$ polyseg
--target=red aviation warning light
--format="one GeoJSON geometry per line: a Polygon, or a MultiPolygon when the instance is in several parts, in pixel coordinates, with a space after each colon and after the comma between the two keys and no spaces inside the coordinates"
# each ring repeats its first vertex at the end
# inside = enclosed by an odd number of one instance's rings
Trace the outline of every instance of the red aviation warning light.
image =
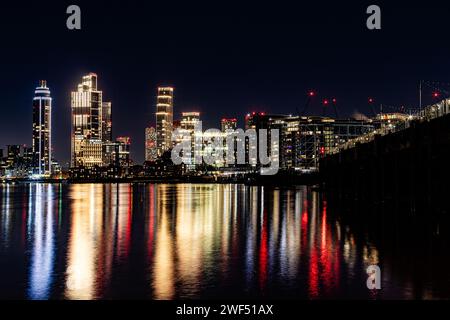
{"type": "Polygon", "coordinates": [[[374,102],[374,99],[370,97],[368,99],[368,103],[371,104],[374,102]]]}
{"type": "Polygon", "coordinates": [[[440,95],[439,92],[436,91],[432,93],[432,97],[435,98],[439,98],[440,95]]]}
{"type": "Polygon", "coordinates": [[[323,101],[323,105],[328,105],[329,103],[330,102],[326,99],[324,100],[323,101]]]}
{"type": "Polygon", "coordinates": [[[333,104],[336,104],[337,103],[337,99],[335,98],[333,98],[332,101],[333,104]]]}
{"type": "Polygon", "coordinates": [[[308,92],[308,96],[311,97],[315,96],[315,92],[311,90],[308,92]]]}

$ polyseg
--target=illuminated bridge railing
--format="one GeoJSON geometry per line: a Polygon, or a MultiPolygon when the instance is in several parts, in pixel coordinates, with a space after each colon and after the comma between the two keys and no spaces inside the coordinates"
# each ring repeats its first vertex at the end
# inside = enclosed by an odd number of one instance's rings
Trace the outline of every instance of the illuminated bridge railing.
{"type": "Polygon", "coordinates": [[[409,115],[407,119],[398,123],[394,125],[390,124],[366,134],[350,140],[337,146],[329,151],[328,154],[335,154],[348,149],[354,148],[357,144],[361,144],[370,142],[374,140],[376,136],[383,136],[404,130],[410,127],[412,122],[426,122],[431,120],[437,118],[450,114],[450,97],[435,104],[428,106],[424,108],[420,111],[414,114],[409,115]]]}

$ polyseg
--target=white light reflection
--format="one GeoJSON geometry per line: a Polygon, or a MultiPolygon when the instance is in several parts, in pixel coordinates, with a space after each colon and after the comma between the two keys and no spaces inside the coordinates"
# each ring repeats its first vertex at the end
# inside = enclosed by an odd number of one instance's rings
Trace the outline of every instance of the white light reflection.
{"type": "Polygon", "coordinates": [[[33,214],[35,223],[32,228],[32,236],[31,240],[33,244],[33,248],[31,257],[30,278],[28,294],[30,299],[36,299],[41,300],[49,298],[51,286],[53,278],[54,256],[54,233],[53,229],[54,225],[53,216],[53,185],[47,185],[37,184],[35,191],[35,205],[33,214]],[[43,191],[46,187],[47,191],[43,191]]]}

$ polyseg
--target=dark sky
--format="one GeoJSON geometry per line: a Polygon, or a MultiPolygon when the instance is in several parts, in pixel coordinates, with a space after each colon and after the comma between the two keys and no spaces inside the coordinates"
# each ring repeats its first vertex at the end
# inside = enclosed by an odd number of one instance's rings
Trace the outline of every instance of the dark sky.
{"type": "MultiPolygon", "coordinates": [[[[295,113],[296,108],[302,109],[306,91],[312,88],[318,91],[318,99],[310,107],[310,113],[321,114],[320,100],[325,97],[337,97],[340,115],[349,116],[356,111],[370,115],[366,97],[373,96],[377,103],[393,106],[417,107],[419,79],[450,83],[450,11],[443,2],[428,1],[420,3],[405,1],[373,2],[315,1],[311,3],[275,1],[266,2],[228,1],[94,1],[84,2],[44,1],[2,3],[0,22],[0,95],[0,148],[8,144],[31,144],[31,102],[38,79],[46,79],[53,95],[53,138],[56,157],[63,165],[68,161],[70,153],[70,92],[75,89],[82,75],[91,71],[99,74],[99,84],[105,99],[113,102],[113,136],[131,135],[133,158],[138,162],[143,161],[144,127],[154,123],[155,88],[161,84],[175,86],[175,119],[183,111],[200,110],[206,127],[219,127],[219,119],[225,116],[238,118],[242,128],[244,113],[255,110],[277,113],[295,113]],[[66,6],[77,3],[82,9],[82,31],[69,31],[66,27],[66,6]],[[370,31],[366,28],[366,7],[371,4],[379,4],[382,11],[382,30],[370,31]]],[[[431,92],[424,91],[425,101],[429,103],[431,92]]]]}

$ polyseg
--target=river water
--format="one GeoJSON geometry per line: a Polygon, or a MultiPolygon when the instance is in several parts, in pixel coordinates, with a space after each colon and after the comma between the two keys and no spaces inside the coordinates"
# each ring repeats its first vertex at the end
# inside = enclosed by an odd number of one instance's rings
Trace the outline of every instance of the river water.
{"type": "MultiPolygon", "coordinates": [[[[227,184],[60,184],[23,183],[0,185],[0,299],[187,299],[241,298],[314,299],[380,299],[449,298],[450,278],[445,268],[431,265],[404,248],[378,247],[367,233],[341,221],[321,193],[304,186],[289,188],[273,188],[227,184]],[[367,278],[366,269],[369,265],[379,265],[381,272],[381,290],[369,290],[366,285],[367,278]]],[[[446,254],[430,261],[437,264],[446,263],[446,254]]]]}

